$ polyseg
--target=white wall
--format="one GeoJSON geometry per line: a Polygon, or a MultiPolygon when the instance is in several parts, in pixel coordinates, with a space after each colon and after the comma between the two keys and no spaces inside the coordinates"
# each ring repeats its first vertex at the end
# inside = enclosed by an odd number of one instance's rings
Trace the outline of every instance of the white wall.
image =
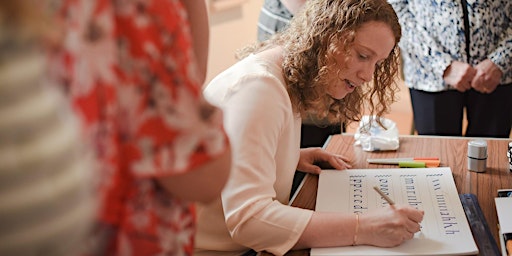
{"type": "MultiPolygon", "coordinates": [[[[236,62],[234,55],[237,49],[256,41],[257,29],[257,22],[260,9],[264,0],[245,0],[229,9],[215,11],[210,8],[209,18],[210,20],[210,42],[208,67],[208,71],[206,81],[208,82],[219,73],[236,62]]],[[[226,3],[233,0],[225,0],[226,3]]]]}

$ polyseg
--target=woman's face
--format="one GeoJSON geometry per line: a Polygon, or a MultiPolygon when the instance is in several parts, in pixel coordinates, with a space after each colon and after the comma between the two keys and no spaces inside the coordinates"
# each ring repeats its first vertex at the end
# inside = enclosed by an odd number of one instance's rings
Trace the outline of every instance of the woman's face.
{"type": "Polygon", "coordinates": [[[347,60],[345,61],[346,54],[342,52],[335,57],[340,70],[339,75],[333,74],[332,79],[327,88],[327,93],[333,98],[338,99],[342,99],[348,94],[354,91],[355,87],[359,86],[372,80],[376,66],[380,64],[388,57],[395,45],[395,41],[393,33],[391,29],[386,23],[375,21],[371,21],[362,25],[356,32],[354,42],[352,46],[347,60]]]}

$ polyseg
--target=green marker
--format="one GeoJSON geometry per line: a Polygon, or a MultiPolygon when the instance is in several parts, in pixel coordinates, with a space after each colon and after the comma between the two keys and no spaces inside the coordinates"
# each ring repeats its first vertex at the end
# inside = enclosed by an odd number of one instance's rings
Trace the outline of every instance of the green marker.
{"type": "Polygon", "coordinates": [[[402,168],[424,168],[426,167],[426,163],[422,162],[419,162],[409,161],[407,162],[399,162],[399,167],[402,168]]]}

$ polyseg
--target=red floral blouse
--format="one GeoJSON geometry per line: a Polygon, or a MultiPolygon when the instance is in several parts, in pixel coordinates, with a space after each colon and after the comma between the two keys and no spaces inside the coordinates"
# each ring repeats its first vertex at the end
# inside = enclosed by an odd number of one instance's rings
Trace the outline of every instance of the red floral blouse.
{"type": "Polygon", "coordinates": [[[59,12],[56,16],[66,33],[63,50],[54,53],[50,67],[53,75],[64,86],[74,108],[83,121],[87,138],[95,150],[99,170],[97,175],[102,202],[100,208],[99,223],[113,228],[112,243],[108,244],[106,255],[190,255],[193,251],[193,240],[195,229],[195,212],[192,204],[171,197],[157,185],[154,178],[182,173],[208,161],[225,150],[227,145],[220,114],[203,100],[192,50],[189,26],[184,8],[179,0],[52,0],[52,7],[59,12]]]}

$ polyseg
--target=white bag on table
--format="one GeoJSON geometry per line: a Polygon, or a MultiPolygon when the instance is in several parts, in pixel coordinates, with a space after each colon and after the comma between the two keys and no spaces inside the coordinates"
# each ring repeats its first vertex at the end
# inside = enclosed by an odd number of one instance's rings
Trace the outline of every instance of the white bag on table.
{"type": "Polygon", "coordinates": [[[377,121],[377,117],[365,115],[360,122],[358,127],[354,136],[355,141],[355,145],[360,145],[364,151],[379,151],[394,150],[398,149],[399,145],[399,134],[398,129],[395,122],[389,119],[380,116],[380,122],[385,127],[381,127],[377,121]]]}

